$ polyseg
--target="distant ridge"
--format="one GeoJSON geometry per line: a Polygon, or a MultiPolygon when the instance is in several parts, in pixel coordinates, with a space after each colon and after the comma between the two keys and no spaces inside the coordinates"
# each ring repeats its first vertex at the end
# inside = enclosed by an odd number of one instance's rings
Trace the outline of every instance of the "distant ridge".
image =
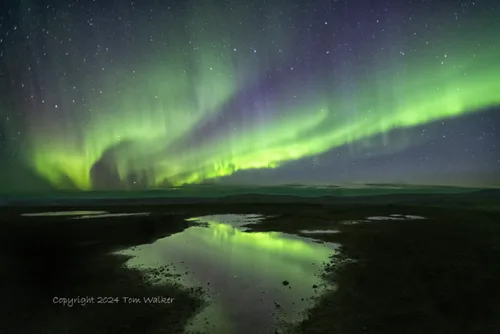
{"type": "Polygon", "coordinates": [[[0,205],[7,206],[48,206],[57,205],[70,206],[93,205],[156,205],[210,203],[303,203],[307,202],[322,203],[338,202],[339,203],[367,201],[374,202],[394,202],[413,201],[431,203],[448,202],[454,202],[473,199],[478,201],[491,202],[500,201],[500,189],[479,189],[446,187],[442,188],[416,188],[394,189],[381,188],[349,189],[335,187],[329,188],[303,188],[299,189],[291,187],[265,188],[248,188],[232,188],[232,191],[226,191],[210,188],[210,191],[187,191],[177,190],[115,193],[111,192],[65,193],[52,194],[48,196],[35,195],[3,197],[0,201],[0,205]]]}

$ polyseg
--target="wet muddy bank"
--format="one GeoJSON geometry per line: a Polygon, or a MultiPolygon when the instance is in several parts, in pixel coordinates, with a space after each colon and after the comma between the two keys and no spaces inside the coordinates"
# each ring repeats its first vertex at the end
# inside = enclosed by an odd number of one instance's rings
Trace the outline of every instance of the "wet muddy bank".
{"type": "Polygon", "coordinates": [[[182,333],[189,318],[203,306],[202,291],[184,289],[181,285],[153,286],[144,281],[144,273],[124,267],[129,258],[125,256],[110,255],[109,252],[133,245],[150,242],[161,236],[178,232],[185,228],[181,220],[173,219],[166,225],[164,216],[161,223],[151,218],[148,229],[133,218],[85,224],[81,221],[73,223],[52,217],[36,221],[11,217],[9,221],[2,221],[0,262],[5,273],[0,279],[0,292],[4,300],[1,307],[2,314],[1,333],[141,333],[182,333]],[[143,298],[159,296],[173,298],[173,302],[143,298]],[[130,302],[125,298],[140,299],[142,303],[130,302]]]}
{"type": "Polygon", "coordinates": [[[375,223],[337,226],[341,233],[314,235],[321,240],[342,243],[341,254],[347,261],[341,266],[327,268],[324,278],[338,285],[338,289],[333,293],[326,294],[294,333],[435,333],[500,333],[500,321],[498,317],[500,310],[500,288],[498,284],[500,277],[500,217],[472,210],[448,211],[428,212],[428,219],[408,221],[379,221],[375,223]]]}

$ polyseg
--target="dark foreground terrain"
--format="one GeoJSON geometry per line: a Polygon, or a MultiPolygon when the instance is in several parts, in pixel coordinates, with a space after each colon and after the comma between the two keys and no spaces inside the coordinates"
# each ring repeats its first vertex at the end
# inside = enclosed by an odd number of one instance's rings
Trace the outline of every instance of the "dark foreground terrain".
{"type": "MultiPolygon", "coordinates": [[[[181,231],[191,225],[185,218],[217,213],[256,213],[271,216],[259,224],[251,226],[252,231],[279,231],[297,233],[303,229],[336,229],[341,233],[315,235],[318,240],[341,243],[341,256],[348,260],[343,266],[325,267],[325,277],[339,288],[323,296],[309,313],[308,318],[289,332],[298,333],[500,333],[500,212],[492,203],[500,203],[498,192],[491,191],[477,195],[461,195],[460,202],[447,195],[433,196],[413,195],[405,199],[379,196],[371,198],[342,200],[311,198],[291,204],[281,201],[260,199],[257,203],[243,200],[233,201],[221,199],[210,203],[124,206],[112,205],[95,208],[84,206],[39,208],[31,207],[3,207],[0,212],[1,275],[0,280],[1,310],[0,333],[182,333],[187,321],[203,307],[203,293],[199,290],[186,290],[179,285],[151,286],[144,282],[142,273],[123,267],[126,258],[108,254],[121,249],[150,242],[181,231]],[[152,212],[149,216],[78,220],[69,220],[64,217],[21,217],[20,213],[93,209],[114,212],[152,212]],[[166,296],[173,299],[172,303],[127,304],[122,301],[113,303],[64,306],[53,299],[78,296],[120,297],[166,296]],[[388,216],[392,214],[418,215],[428,219],[402,221],[396,220],[379,220],[350,224],[371,216],[388,216]]],[[[170,275],[167,270],[153,273],[154,275],[170,275]]]]}

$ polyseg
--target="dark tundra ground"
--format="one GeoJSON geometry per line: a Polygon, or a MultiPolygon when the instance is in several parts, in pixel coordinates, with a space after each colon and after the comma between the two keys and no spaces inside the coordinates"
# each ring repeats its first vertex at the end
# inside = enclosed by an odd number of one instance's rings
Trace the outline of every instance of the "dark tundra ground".
{"type": "MultiPolygon", "coordinates": [[[[124,268],[125,256],[110,255],[113,251],[147,243],[179,232],[193,225],[184,218],[221,213],[255,213],[270,216],[261,223],[251,226],[252,231],[278,231],[296,233],[304,229],[335,229],[341,233],[315,235],[316,239],[342,244],[341,256],[352,260],[341,266],[325,267],[326,279],[337,285],[337,290],[325,294],[309,312],[306,320],[288,331],[292,333],[427,333],[500,333],[500,194],[496,189],[460,194],[423,194],[341,198],[334,197],[308,198],[261,196],[239,196],[201,201],[192,204],[155,201],[154,205],[135,202],[87,204],[58,207],[4,207],[0,209],[1,267],[3,272],[0,278],[1,312],[0,333],[182,333],[188,320],[203,308],[204,302],[202,289],[185,289],[180,285],[152,286],[144,281],[142,272],[124,268]],[[169,304],[132,304],[120,303],[68,307],[52,302],[56,296],[168,296],[176,301],[169,304]],[[21,217],[20,213],[91,209],[112,212],[152,212],[149,216],[122,217],[82,220],[69,220],[64,217],[21,217]],[[342,224],[372,216],[387,216],[393,214],[410,214],[428,218],[413,220],[377,220],[355,224],[342,224]]],[[[152,273],[158,276],[171,275],[166,268],[152,273]]]]}

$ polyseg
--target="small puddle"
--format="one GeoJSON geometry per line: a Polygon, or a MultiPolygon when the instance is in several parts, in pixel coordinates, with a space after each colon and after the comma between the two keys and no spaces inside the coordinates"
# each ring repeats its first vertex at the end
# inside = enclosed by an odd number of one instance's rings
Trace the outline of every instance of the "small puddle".
{"type": "Polygon", "coordinates": [[[376,221],[388,220],[397,221],[419,220],[428,219],[426,218],[421,216],[413,215],[393,214],[388,215],[390,216],[371,216],[361,220],[344,221],[340,223],[346,225],[353,225],[362,223],[366,223],[376,221]]]}
{"type": "Polygon", "coordinates": [[[21,216],[32,217],[55,216],[69,216],[96,215],[105,214],[108,212],[104,211],[61,211],[59,212],[52,212],[30,213],[25,213],[21,214],[21,216]]]}
{"type": "Polygon", "coordinates": [[[373,217],[368,217],[365,219],[370,220],[403,220],[407,220],[403,217],[396,217],[390,216],[386,217],[382,216],[371,216],[373,217]]]}
{"type": "Polygon", "coordinates": [[[340,231],[338,230],[301,230],[300,233],[305,234],[333,234],[340,233],[340,231]]]}
{"type": "Polygon", "coordinates": [[[370,220],[410,220],[425,219],[427,218],[419,216],[413,215],[406,215],[396,214],[392,214],[388,216],[376,216],[368,217],[365,219],[370,220]]]}
{"type": "Polygon", "coordinates": [[[149,212],[129,213],[110,213],[106,211],[62,211],[58,212],[53,212],[31,213],[24,213],[20,216],[31,217],[44,217],[44,216],[48,217],[52,216],[53,217],[58,216],[65,217],[69,217],[69,219],[81,219],[104,218],[122,217],[133,216],[145,216],[150,214],[149,212]]]}
{"type": "MultiPolygon", "coordinates": [[[[330,243],[317,244],[311,239],[278,232],[254,233],[242,231],[242,226],[262,220],[264,217],[257,215],[219,215],[193,218],[189,220],[204,224],[190,227],[182,232],[156,241],[155,243],[132,248],[118,253],[133,256],[127,263],[127,267],[149,270],[169,266],[174,269],[174,274],[181,275],[181,283],[186,287],[202,287],[208,294],[208,306],[195,316],[187,327],[185,332],[220,333],[274,333],[276,329],[303,320],[306,310],[313,306],[314,298],[332,288],[318,276],[339,245],[330,243]]],[[[151,282],[156,283],[176,282],[174,278],[159,273],[151,282]]]]}
{"type": "Polygon", "coordinates": [[[414,215],[405,215],[406,219],[416,220],[425,219],[426,219],[425,217],[414,215]]]}
{"type": "Polygon", "coordinates": [[[248,214],[244,215],[240,214],[224,214],[220,215],[209,215],[201,217],[196,217],[187,219],[187,221],[211,224],[209,223],[227,224],[241,231],[246,231],[250,229],[244,225],[259,223],[266,218],[262,215],[254,214],[248,214]]]}
{"type": "Polygon", "coordinates": [[[83,215],[75,217],[69,218],[72,219],[85,219],[106,218],[122,217],[135,216],[146,216],[150,214],[149,212],[141,212],[137,213],[105,213],[101,214],[83,215]]]}

